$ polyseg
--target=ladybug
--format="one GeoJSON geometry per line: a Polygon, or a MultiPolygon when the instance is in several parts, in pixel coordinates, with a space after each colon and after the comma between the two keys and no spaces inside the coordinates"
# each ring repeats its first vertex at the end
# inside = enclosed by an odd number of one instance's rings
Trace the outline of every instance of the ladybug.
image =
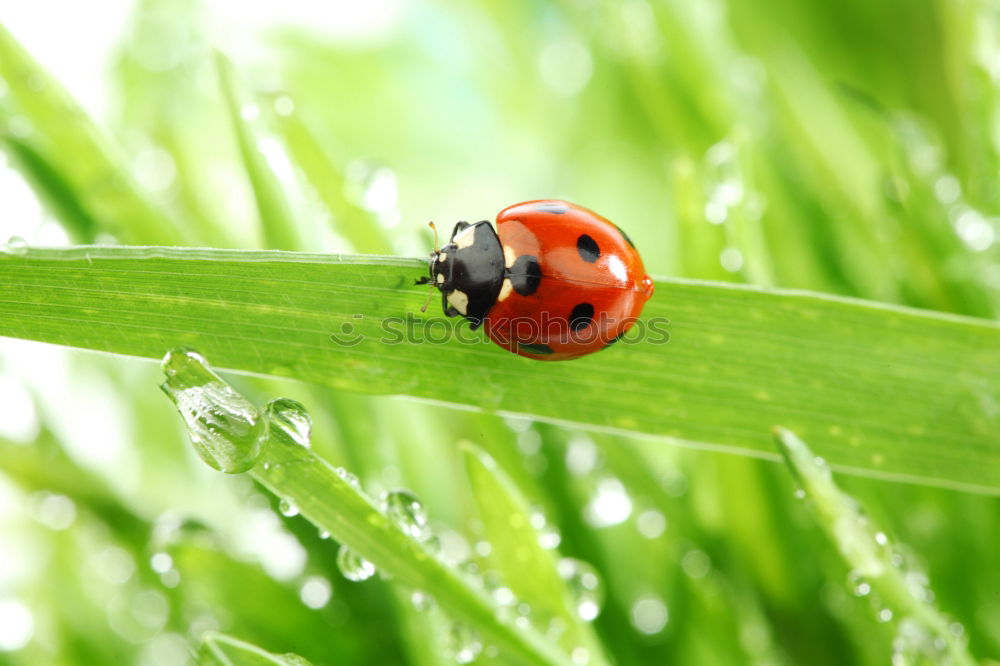
{"type": "Polygon", "coordinates": [[[485,220],[473,224],[457,222],[448,244],[430,254],[429,276],[417,281],[421,284],[429,283],[441,291],[444,314],[450,317],[461,316],[470,321],[472,330],[481,327],[492,341],[511,352],[538,360],[569,360],[606,348],[625,335],[653,293],[653,284],[631,239],[612,222],[585,208],[560,200],[535,200],[509,206],[496,216],[496,230],[485,220]]]}

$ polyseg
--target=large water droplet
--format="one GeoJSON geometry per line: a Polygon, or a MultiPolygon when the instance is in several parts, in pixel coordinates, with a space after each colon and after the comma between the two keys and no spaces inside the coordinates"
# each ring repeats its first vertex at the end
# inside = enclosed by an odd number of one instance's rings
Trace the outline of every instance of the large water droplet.
{"type": "Polygon", "coordinates": [[[245,472],[253,466],[261,454],[266,438],[266,427],[256,407],[228,385],[210,369],[207,360],[195,351],[187,348],[177,348],[168,352],[161,364],[167,380],[160,387],[174,403],[186,426],[192,442],[199,457],[215,469],[228,473],[245,472]]]}
{"type": "Polygon", "coordinates": [[[265,407],[264,413],[267,421],[270,435],[280,441],[309,448],[312,424],[311,417],[305,407],[300,403],[294,400],[286,398],[279,398],[269,402],[265,407]]]}
{"type": "Polygon", "coordinates": [[[0,245],[0,254],[7,254],[21,256],[26,255],[28,248],[26,240],[18,236],[11,236],[6,243],[0,245]]]}
{"type": "Polygon", "coordinates": [[[481,652],[483,646],[477,631],[471,627],[462,623],[456,622],[451,624],[450,633],[450,651],[456,663],[463,664],[468,664],[475,660],[481,652]]]}
{"type": "Polygon", "coordinates": [[[376,569],[374,565],[356,553],[347,546],[341,545],[337,558],[337,565],[343,576],[347,579],[354,582],[364,581],[371,577],[376,573],[376,569]]]}
{"type": "Polygon", "coordinates": [[[421,501],[412,493],[406,490],[398,489],[386,493],[382,499],[383,511],[405,534],[415,539],[422,539],[428,535],[427,524],[427,513],[421,501]]]}
{"type": "Polygon", "coordinates": [[[585,621],[592,621],[600,614],[604,593],[600,577],[595,568],[587,562],[572,558],[562,558],[558,564],[558,571],[572,593],[577,614],[585,621]]]}

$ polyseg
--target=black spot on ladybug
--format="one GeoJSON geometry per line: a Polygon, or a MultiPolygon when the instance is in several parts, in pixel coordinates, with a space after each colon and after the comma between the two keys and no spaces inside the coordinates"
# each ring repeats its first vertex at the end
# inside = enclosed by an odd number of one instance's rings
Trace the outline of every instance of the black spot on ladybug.
{"type": "Polygon", "coordinates": [[[557,214],[564,214],[569,210],[568,206],[560,203],[543,203],[535,206],[535,210],[542,212],[557,214]]]}
{"type": "Polygon", "coordinates": [[[539,355],[544,355],[553,354],[554,350],[548,345],[539,343],[520,343],[519,341],[518,346],[519,350],[529,353],[539,355]]]}
{"type": "Polygon", "coordinates": [[[539,262],[536,257],[529,255],[522,255],[517,258],[514,263],[508,271],[508,273],[513,289],[520,295],[526,296],[532,294],[537,290],[542,276],[539,262]]]}
{"type": "Polygon", "coordinates": [[[604,346],[604,348],[610,347],[623,338],[627,331],[623,331],[617,335],[604,346]]]}
{"type": "Polygon", "coordinates": [[[594,314],[595,310],[592,304],[584,302],[575,306],[570,314],[569,318],[570,328],[574,331],[578,331],[583,329],[590,325],[593,321],[594,314]]]}
{"type": "Polygon", "coordinates": [[[577,248],[580,255],[583,260],[589,263],[595,263],[600,256],[600,249],[596,241],[590,235],[584,234],[577,239],[577,248]]]}
{"type": "Polygon", "coordinates": [[[636,247],[635,245],[628,235],[619,226],[615,225],[618,230],[622,236],[629,245],[634,248],[636,247]]]}

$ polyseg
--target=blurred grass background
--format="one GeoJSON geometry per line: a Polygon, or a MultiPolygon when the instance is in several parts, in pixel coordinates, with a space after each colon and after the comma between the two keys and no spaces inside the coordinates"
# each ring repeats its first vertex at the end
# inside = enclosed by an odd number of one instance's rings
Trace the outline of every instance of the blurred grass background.
{"type": "MultiPolygon", "coordinates": [[[[325,5],[144,0],[104,5],[92,33],[53,3],[44,19],[12,7],[0,9],[0,21],[29,52],[46,49],[64,64],[95,50],[111,54],[99,83],[61,79],[98,120],[103,143],[135,182],[88,180],[92,154],[86,146],[51,140],[79,118],[71,111],[40,123],[18,81],[0,80],[0,128],[7,164],[0,167],[1,233],[40,243],[115,241],[424,255],[432,243],[424,222],[489,219],[509,203],[534,198],[563,197],[597,210],[629,231],[652,273],[796,287],[995,319],[999,302],[997,150],[1000,146],[1000,5],[995,2],[681,2],[612,1],[471,3],[446,0],[325,5]],[[254,186],[254,156],[284,184],[280,193],[254,186]],[[45,20],[66,40],[56,46],[41,37],[45,20]],[[226,55],[229,84],[220,83],[216,48],[226,55]]],[[[182,664],[203,631],[219,629],[275,652],[295,651],[320,664],[441,663],[441,642],[391,582],[347,583],[335,569],[336,548],[300,518],[279,516],[271,500],[243,478],[220,477],[196,460],[150,364],[4,340],[0,371],[0,664],[182,664]]],[[[341,394],[289,382],[237,379],[241,391],[264,402],[278,392],[306,403],[316,421],[314,448],[358,474],[368,491],[408,486],[425,502],[446,550],[475,558],[476,526],[457,444],[469,440],[489,451],[558,528],[562,553],[593,563],[604,581],[605,602],[594,626],[618,664],[885,664],[892,658],[896,622],[878,622],[868,597],[854,595],[847,568],[793,495],[794,482],[779,465],[393,399],[341,394]]],[[[853,478],[841,482],[926,568],[938,600],[979,657],[1000,656],[1000,505],[995,498],[853,478]]],[[[41,78],[26,82],[39,98],[59,93],[41,78]]]]}

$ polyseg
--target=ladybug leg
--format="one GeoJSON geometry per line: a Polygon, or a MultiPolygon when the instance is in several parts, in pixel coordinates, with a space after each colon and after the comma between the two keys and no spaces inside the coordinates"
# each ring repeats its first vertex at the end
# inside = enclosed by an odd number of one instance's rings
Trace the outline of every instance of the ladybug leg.
{"type": "Polygon", "coordinates": [[[429,284],[431,281],[430,277],[424,276],[420,278],[419,278],[414,281],[414,285],[422,285],[429,284]]]}

